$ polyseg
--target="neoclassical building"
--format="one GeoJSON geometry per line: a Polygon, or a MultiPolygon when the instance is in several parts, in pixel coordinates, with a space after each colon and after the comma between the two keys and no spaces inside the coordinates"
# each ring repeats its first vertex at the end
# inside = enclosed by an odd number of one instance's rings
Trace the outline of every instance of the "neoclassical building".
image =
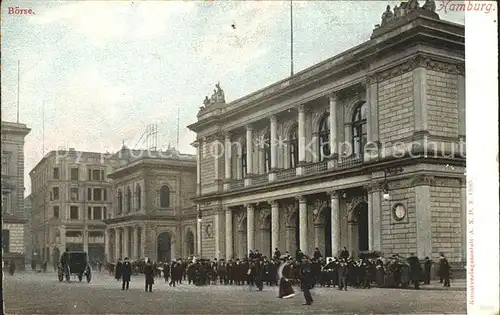
{"type": "Polygon", "coordinates": [[[432,5],[419,6],[417,0],[401,3],[395,13],[390,10],[383,13],[381,25],[376,25],[370,40],[294,75],[227,104],[219,84],[211,98],[206,97],[195,122],[188,127],[197,134],[197,196],[195,200],[199,213],[198,254],[208,258],[242,257],[250,250],[258,250],[269,256],[276,247],[294,253],[297,248],[311,255],[316,246],[327,256],[336,255],[345,245],[353,255],[366,250],[376,250],[388,255],[396,253],[403,256],[415,253],[422,259],[426,256],[437,257],[442,251],[453,264],[465,261],[465,142],[464,26],[441,20],[432,5]]]}
{"type": "Polygon", "coordinates": [[[196,156],[181,153],[172,148],[165,151],[133,150],[124,147],[116,154],[120,163],[108,177],[112,179],[113,187],[113,204],[110,217],[103,221],[107,224],[105,235],[106,242],[105,249],[107,261],[115,261],[126,257],[130,259],[149,258],[155,261],[171,260],[195,254],[195,241],[197,213],[192,201],[196,194],[196,156]]]}

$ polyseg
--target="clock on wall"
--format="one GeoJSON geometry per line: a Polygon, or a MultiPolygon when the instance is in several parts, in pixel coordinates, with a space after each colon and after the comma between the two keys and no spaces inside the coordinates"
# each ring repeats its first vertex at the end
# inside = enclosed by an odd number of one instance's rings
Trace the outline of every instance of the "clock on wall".
{"type": "Polygon", "coordinates": [[[393,213],[394,217],[397,221],[401,221],[402,220],[406,217],[407,213],[407,211],[404,205],[402,204],[398,204],[393,207],[393,213]]]}

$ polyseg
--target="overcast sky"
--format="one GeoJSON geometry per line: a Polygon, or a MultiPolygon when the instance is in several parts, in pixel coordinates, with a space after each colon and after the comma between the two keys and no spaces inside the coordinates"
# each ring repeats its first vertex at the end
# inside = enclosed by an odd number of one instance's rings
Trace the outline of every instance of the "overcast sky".
{"type": "MultiPolygon", "coordinates": [[[[229,102],[288,76],[290,72],[290,2],[270,1],[107,1],[65,1],[55,2],[33,1],[2,1],[2,120],[16,121],[17,85],[17,60],[20,60],[20,121],[33,130],[26,138],[25,153],[27,194],[30,190],[29,172],[42,157],[42,104],[45,104],[45,152],[62,147],[85,151],[117,151],[123,142],[133,148],[149,123],[158,123],[158,147],[166,148],[169,142],[175,145],[176,139],[177,110],[180,110],[180,151],[193,154],[190,144],[195,137],[185,126],[196,121],[196,114],[205,96],[210,94],[218,80],[229,102]],[[36,14],[28,16],[8,15],[8,6],[31,8],[36,14]]],[[[380,23],[380,17],[389,2],[392,6],[397,2],[375,1],[294,1],[294,16],[295,66],[296,72],[368,40],[375,24],[380,23]]],[[[439,12],[442,19],[464,24],[463,13],[451,12],[439,12]]]]}

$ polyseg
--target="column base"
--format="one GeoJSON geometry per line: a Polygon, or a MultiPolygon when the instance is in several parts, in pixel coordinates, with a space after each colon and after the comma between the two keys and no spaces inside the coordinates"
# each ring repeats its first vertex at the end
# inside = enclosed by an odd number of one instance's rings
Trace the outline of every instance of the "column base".
{"type": "Polygon", "coordinates": [[[274,172],[272,172],[268,174],[268,176],[269,182],[273,182],[277,180],[277,174],[274,172]]]}
{"type": "Polygon", "coordinates": [[[244,179],[244,185],[245,187],[250,186],[251,186],[252,182],[252,179],[248,177],[244,179]]]}
{"type": "Polygon", "coordinates": [[[298,166],[297,168],[296,166],[296,176],[302,176],[304,174],[304,170],[302,166],[298,166]]]}
{"type": "Polygon", "coordinates": [[[226,192],[230,190],[230,184],[228,183],[224,183],[223,188],[224,192],[226,192]]]}

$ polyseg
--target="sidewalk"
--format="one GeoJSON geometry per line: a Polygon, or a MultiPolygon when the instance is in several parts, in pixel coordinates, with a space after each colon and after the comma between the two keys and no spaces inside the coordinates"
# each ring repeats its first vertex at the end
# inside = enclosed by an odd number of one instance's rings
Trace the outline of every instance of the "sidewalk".
{"type": "Polygon", "coordinates": [[[448,287],[443,287],[443,284],[438,281],[433,281],[428,285],[422,285],[420,286],[421,290],[433,290],[454,291],[466,291],[466,279],[453,279],[455,280],[451,280],[450,285],[452,286],[448,287]]]}

